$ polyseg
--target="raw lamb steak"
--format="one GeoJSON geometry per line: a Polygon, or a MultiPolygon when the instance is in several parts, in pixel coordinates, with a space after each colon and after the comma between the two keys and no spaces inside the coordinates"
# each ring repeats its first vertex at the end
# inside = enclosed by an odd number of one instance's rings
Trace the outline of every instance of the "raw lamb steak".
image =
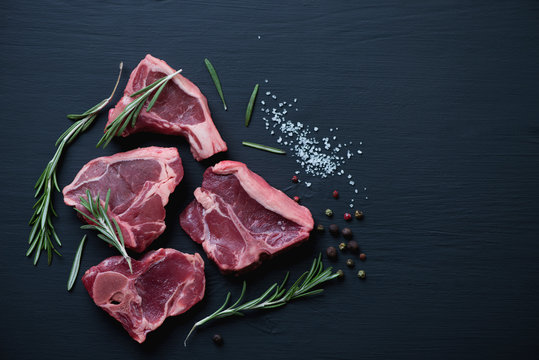
{"type": "Polygon", "coordinates": [[[140,343],[145,341],[147,333],[156,329],[162,324],[166,317],[181,314],[189,309],[203,298],[205,289],[204,263],[199,254],[185,254],[173,249],[160,249],[147,253],[140,261],[132,260],[133,273],[131,273],[125,259],[121,256],[110,257],[99,264],[87,270],[82,279],[85,287],[96,304],[121,323],[133,339],[140,343]]]}
{"type": "Polygon", "coordinates": [[[223,161],[205,170],[202,186],[194,190],[195,199],[180,215],[181,226],[195,242],[201,243],[205,251],[224,273],[244,271],[258,266],[262,260],[307,239],[313,227],[313,219],[309,210],[295,202],[282,192],[272,187],[262,178],[248,169],[245,164],[233,161],[223,161]]]}
{"type": "Polygon", "coordinates": [[[182,179],[184,173],[181,160],[176,148],[147,147],[92,160],[81,169],[72,183],[63,189],[64,201],[68,206],[75,206],[82,211],[87,211],[80,203],[80,196],[86,197],[86,189],[95,197],[99,194],[103,202],[109,187],[111,190],[108,214],[117,221],[121,229],[126,247],[141,252],[165,230],[165,211],[164,207],[168,202],[168,197],[182,179]]]}
{"type": "MultiPolygon", "coordinates": [[[[136,132],[152,132],[183,136],[188,139],[192,153],[197,161],[208,158],[216,153],[228,150],[226,144],[222,139],[212,120],[206,98],[200,91],[198,87],[179,73],[167,83],[150,112],[145,111],[148,101],[139,116],[134,127],[128,126],[122,134],[124,137],[136,132]]],[[[109,111],[108,125],[121,113],[128,104],[134,100],[130,95],[163,77],[176,72],[167,63],[148,54],[131,73],[130,78],[124,91],[124,95],[113,109],[109,111]]]]}

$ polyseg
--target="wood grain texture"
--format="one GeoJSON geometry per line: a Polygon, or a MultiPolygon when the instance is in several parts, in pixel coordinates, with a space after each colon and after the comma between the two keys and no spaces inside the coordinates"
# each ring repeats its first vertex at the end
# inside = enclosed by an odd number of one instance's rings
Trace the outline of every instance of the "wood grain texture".
{"type": "MultiPolygon", "coordinates": [[[[533,359],[539,357],[539,188],[539,5],[537,1],[296,1],[97,1],[93,2],[8,0],[0,3],[0,103],[2,107],[2,175],[0,179],[2,231],[0,272],[2,316],[0,354],[4,359],[85,359],[108,358],[151,359],[251,359],[256,358],[361,359],[533,359]],[[107,96],[114,82],[118,62],[125,61],[123,87],[130,72],[147,52],[163,59],[197,84],[208,98],[215,123],[229,146],[229,153],[201,163],[194,161],[184,139],[143,133],[114,141],[107,149],[94,149],[105,122],[105,115],[69,148],[58,172],[61,186],[69,183],[84,163],[98,156],[147,145],[178,146],[187,173],[167,207],[167,229],[151,248],[170,247],[190,253],[202,251],[181,229],[177,218],[201,180],[204,168],[224,158],[242,161],[273,185],[301,198],[321,223],[329,224],[322,211],[328,207],[341,214],[348,203],[331,199],[331,191],[338,188],[345,199],[352,194],[345,178],[313,179],[313,187],[292,187],[289,179],[298,168],[292,156],[281,157],[241,146],[241,140],[277,145],[264,128],[258,102],[249,129],[243,126],[245,110],[254,83],[261,83],[259,101],[271,90],[284,98],[298,98],[297,120],[320,127],[320,134],[329,133],[329,127],[339,127],[343,141],[363,142],[364,155],[347,168],[367,191],[355,200],[367,215],[363,223],[353,222],[353,232],[369,259],[352,270],[344,268],[344,255],[336,265],[346,271],[346,281],[330,285],[324,294],[271,312],[217,322],[197,332],[186,350],[181,343],[192,323],[220,306],[228,289],[239,295],[242,279],[222,277],[213,263],[206,261],[207,297],[187,314],[169,320],[141,346],[130,339],[119,324],[94,305],[79,281],[71,294],[64,291],[72,259],[82,232],[74,211],[62,204],[59,194],[55,197],[59,218],[54,222],[65,246],[49,268],[43,258],[36,268],[24,257],[34,182],[52,154],[54,141],[69,124],[66,113],[80,112],[107,96]],[[230,111],[225,112],[204,65],[203,58],[209,57],[219,74],[230,111]],[[222,333],[226,345],[218,349],[210,341],[212,333],[222,333]],[[369,278],[362,283],[353,275],[362,267],[369,278]]],[[[248,276],[250,297],[256,296],[290,269],[295,276],[308,267],[312,257],[336,241],[327,234],[314,234],[309,243],[275,260],[248,276]]],[[[81,264],[83,271],[115,253],[90,233],[81,264]]]]}

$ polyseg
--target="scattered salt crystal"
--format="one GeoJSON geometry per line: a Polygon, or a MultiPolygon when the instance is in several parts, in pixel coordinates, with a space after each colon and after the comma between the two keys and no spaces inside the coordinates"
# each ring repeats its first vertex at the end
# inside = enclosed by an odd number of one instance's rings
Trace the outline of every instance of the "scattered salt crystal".
{"type": "Polygon", "coordinates": [[[279,102],[279,107],[282,107],[283,105],[282,101],[280,104],[279,102]]]}
{"type": "Polygon", "coordinates": [[[287,111],[285,108],[282,113],[283,115],[287,113],[287,111]]]}
{"type": "Polygon", "coordinates": [[[329,132],[333,132],[333,128],[328,129],[331,131],[329,132]]]}
{"type": "Polygon", "coordinates": [[[274,135],[274,130],[271,130],[270,134],[273,135],[274,135]]]}
{"type": "Polygon", "coordinates": [[[298,108],[295,108],[295,111],[298,111],[298,108]]]}
{"type": "Polygon", "coordinates": [[[290,103],[287,105],[290,107],[292,107],[292,104],[290,103]]]}
{"type": "Polygon", "coordinates": [[[350,159],[352,155],[352,154],[348,149],[347,151],[347,158],[350,159]]]}
{"type": "Polygon", "coordinates": [[[281,143],[282,141],[282,137],[279,137],[277,140],[278,143],[281,143]]]}
{"type": "Polygon", "coordinates": [[[362,154],[362,151],[360,150],[356,151],[359,153],[357,154],[362,154]]]}
{"type": "Polygon", "coordinates": [[[270,91],[267,91],[266,94],[267,95],[269,96],[271,93],[270,91]]]}
{"type": "Polygon", "coordinates": [[[337,137],[335,136],[334,135],[332,139],[335,140],[336,140],[337,137]]]}
{"type": "Polygon", "coordinates": [[[349,207],[352,208],[353,208],[353,204],[349,204],[349,207]]]}
{"type": "Polygon", "coordinates": [[[262,36],[258,35],[258,39],[261,39],[261,37],[262,36]]]}
{"type": "Polygon", "coordinates": [[[296,176],[298,174],[300,174],[300,172],[301,171],[297,170],[295,172],[296,176]]]}
{"type": "Polygon", "coordinates": [[[311,186],[311,182],[305,182],[305,184],[308,188],[309,187],[311,186]]]}
{"type": "Polygon", "coordinates": [[[268,83],[269,82],[268,79],[265,79],[265,83],[268,83]]]}
{"type": "Polygon", "coordinates": [[[276,99],[276,95],[272,95],[272,98],[275,99],[276,99]]]}
{"type": "Polygon", "coordinates": [[[295,98],[293,100],[295,104],[297,102],[297,98],[295,98]]]}
{"type": "Polygon", "coordinates": [[[355,183],[354,181],[350,181],[349,184],[353,186],[355,183]]]}
{"type": "Polygon", "coordinates": [[[352,176],[350,173],[347,177],[349,178],[347,179],[351,179],[352,177],[352,176]]]}
{"type": "Polygon", "coordinates": [[[358,189],[356,189],[353,191],[357,194],[358,193],[358,189]]]}
{"type": "Polygon", "coordinates": [[[314,127],[313,129],[315,132],[319,130],[319,128],[318,127],[314,127]]]}
{"type": "Polygon", "coordinates": [[[368,188],[364,187],[364,191],[368,190],[366,189],[368,188]]]}
{"type": "Polygon", "coordinates": [[[265,101],[263,99],[261,102],[262,105],[265,105],[265,101]]]}
{"type": "Polygon", "coordinates": [[[261,108],[261,111],[265,111],[265,109],[263,108],[261,108]]]}

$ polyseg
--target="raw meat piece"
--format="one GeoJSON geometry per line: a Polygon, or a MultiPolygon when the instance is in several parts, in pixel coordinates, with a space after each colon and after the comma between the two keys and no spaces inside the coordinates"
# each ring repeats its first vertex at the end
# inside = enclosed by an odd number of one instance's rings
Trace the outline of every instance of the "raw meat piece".
{"type": "MultiPolygon", "coordinates": [[[[152,132],[183,136],[188,139],[193,156],[198,161],[208,158],[216,153],[228,150],[226,144],[222,139],[212,120],[206,98],[200,91],[198,87],[179,73],[168,82],[149,113],[145,111],[149,101],[148,99],[137,120],[134,128],[129,125],[121,136],[125,137],[136,132],[152,132]]],[[[107,125],[115,119],[133,99],[130,95],[163,77],[176,72],[167,63],[148,54],[131,73],[130,78],[124,91],[124,95],[113,109],[109,110],[109,117],[107,125]]]]}
{"type": "Polygon", "coordinates": [[[125,259],[121,256],[110,257],[99,264],[87,270],[82,279],[85,287],[96,304],[121,323],[133,339],[140,343],[145,341],[147,333],[159,327],[168,316],[175,316],[186,311],[203,298],[205,289],[204,263],[199,254],[185,254],[173,249],[161,249],[147,253],[140,261],[132,260],[133,273],[131,273],[125,259]]]}
{"type": "Polygon", "coordinates": [[[108,213],[110,217],[116,219],[121,229],[126,247],[141,252],[165,230],[165,211],[164,207],[168,202],[168,197],[182,179],[184,173],[180,157],[176,148],[147,147],[92,160],[81,169],[72,183],[63,189],[64,201],[68,206],[75,206],[80,210],[88,213],[86,209],[80,205],[80,196],[86,197],[86,190],[89,189],[94,198],[99,194],[103,203],[110,187],[111,191],[108,213]]]}
{"type": "Polygon", "coordinates": [[[282,192],[272,187],[262,178],[248,169],[245,164],[233,161],[223,161],[205,170],[202,186],[194,190],[195,199],[180,215],[181,226],[195,242],[201,243],[205,251],[224,273],[243,271],[257,267],[262,260],[307,239],[313,227],[313,219],[309,210],[295,202],[282,192]]]}

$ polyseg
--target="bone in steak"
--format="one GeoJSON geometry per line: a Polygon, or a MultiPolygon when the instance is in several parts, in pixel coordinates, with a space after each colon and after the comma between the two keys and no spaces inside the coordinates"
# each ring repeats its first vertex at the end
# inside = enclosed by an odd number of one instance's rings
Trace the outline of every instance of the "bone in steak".
{"type": "Polygon", "coordinates": [[[313,227],[313,219],[309,210],[295,202],[282,192],[270,186],[263,178],[249,170],[244,163],[232,161],[223,161],[205,170],[202,186],[194,190],[195,199],[180,215],[181,226],[195,242],[201,243],[205,251],[224,273],[243,271],[257,267],[262,260],[307,239],[313,227]]]}
{"type": "Polygon", "coordinates": [[[92,160],[81,169],[72,183],[63,189],[64,201],[68,206],[75,206],[82,211],[88,212],[80,203],[80,196],[85,197],[88,189],[94,198],[99,194],[103,203],[108,189],[112,189],[109,202],[108,215],[116,220],[120,226],[126,247],[141,252],[165,230],[165,211],[164,207],[168,202],[168,197],[182,179],[184,173],[180,157],[176,148],[147,147],[92,160]]]}
{"type": "Polygon", "coordinates": [[[186,311],[203,298],[205,289],[204,264],[199,254],[185,254],[173,249],[160,249],[147,253],[140,261],[132,260],[133,273],[131,273],[125,259],[121,256],[110,257],[99,264],[87,270],[82,279],[85,287],[96,304],[121,323],[133,339],[140,343],[145,341],[147,333],[156,329],[162,324],[166,317],[180,314],[186,311]]]}
{"type": "MultiPolygon", "coordinates": [[[[183,136],[188,139],[192,153],[197,161],[208,158],[216,153],[228,150],[226,144],[222,139],[212,120],[206,98],[200,91],[198,87],[179,73],[167,83],[150,112],[145,111],[149,101],[148,99],[136,122],[135,127],[128,126],[121,135],[125,137],[136,132],[152,132],[183,136]]],[[[121,113],[128,104],[134,100],[130,95],[163,77],[176,72],[167,63],[148,54],[131,73],[130,78],[124,91],[124,95],[113,109],[109,111],[108,125],[121,113]]]]}

